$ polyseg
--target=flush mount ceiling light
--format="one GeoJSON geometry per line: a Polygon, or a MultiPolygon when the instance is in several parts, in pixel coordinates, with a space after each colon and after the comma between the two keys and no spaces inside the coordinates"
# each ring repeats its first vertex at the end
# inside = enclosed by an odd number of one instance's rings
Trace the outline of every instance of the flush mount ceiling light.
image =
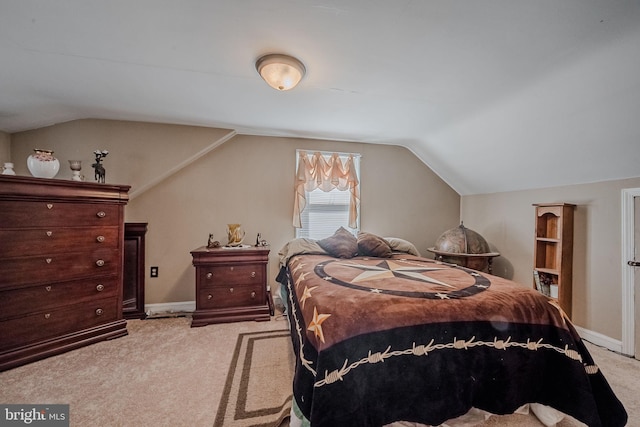
{"type": "Polygon", "coordinates": [[[283,91],[291,89],[295,87],[305,75],[306,70],[303,64],[297,58],[282,54],[271,54],[260,57],[256,62],[256,69],[263,79],[273,88],[277,90],[283,91]]]}

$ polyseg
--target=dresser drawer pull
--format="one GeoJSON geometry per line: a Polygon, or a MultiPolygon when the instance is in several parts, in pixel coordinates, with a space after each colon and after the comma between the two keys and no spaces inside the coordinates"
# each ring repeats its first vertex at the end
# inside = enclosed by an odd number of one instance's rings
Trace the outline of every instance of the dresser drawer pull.
{"type": "Polygon", "coordinates": [[[210,300],[214,297],[210,294],[208,294],[207,297],[208,300],[210,300]]]}
{"type": "Polygon", "coordinates": [[[47,209],[51,210],[53,208],[53,204],[49,203],[47,204],[46,205],[47,209]]]}
{"type": "Polygon", "coordinates": [[[102,218],[106,217],[106,213],[104,211],[100,211],[96,213],[97,217],[102,218]]]}
{"type": "Polygon", "coordinates": [[[97,242],[99,243],[103,243],[105,241],[105,237],[101,235],[100,235],[96,237],[97,242]]]}
{"type": "Polygon", "coordinates": [[[100,259],[95,262],[95,264],[99,267],[101,267],[105,265],[105,261],[101,259],[100,259]]]}
{"type": "Polygon", "coordinates": [[[212,274],[213,273],[209,272],[206,274],[206,278],[208,279],[211,279],[212,278],[212,274]]]}
{"type": "Polygon", "coordinates": [[[44,313],[44,318],[47,319],[49,319],[51,315],[49,314],[51,313],[46,313],[45,315],[44,313]]]}
{"type": "Polygon", "coordinates": [[[45,260],[47,264],[50,264],[52,262],[52,258],[46,258],[45,260]]]}
{"type": "Polygon", "coordinates": [[[99,284],[96,286],[96,290],[99,292],[102,292],[104,290],[104,286],[103,284],[99,284]]]}
{"type": "Polygon", "coordinates": [[[46,235],[47,237],[51,237],[53,233],[51,232],[53,231],[46,231],[46,235]]]}
{"type": "Polygon", "coordinates": [[[103,315],[104,311],[103,309],[99,308],[95,310],[95,314],[98,316],[99,316],[103,315]]]}
{"type": "Polygon", "coordinates": [[[254,299],[255,299],[256,295],[256,294],[255,292],[251,292],[251,298],[254,299]]]}
{"type": "Polygon", "coordinates": [[[52,288],[50,285],[46,285],[48,286],[45,286],[45,290],[48,292],[50,292],[52,288]]]}
{"type": "Polygon", "coordinates": [[[232,286],[230,289],[229,287],[229,292],[232,293],[234,292],[234,288],[232,286]]]}
{"type": "Polygon", "coordinates": [[[257,277],[256,276],[256,273],[257,272],[253,271],[250,276],[253,278],[257,277]]]}

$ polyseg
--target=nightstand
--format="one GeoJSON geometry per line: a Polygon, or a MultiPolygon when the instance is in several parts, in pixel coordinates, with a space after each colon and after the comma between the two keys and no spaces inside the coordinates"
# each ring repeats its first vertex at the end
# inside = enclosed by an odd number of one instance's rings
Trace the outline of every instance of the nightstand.
{"type": "Polygon", "coordinates": [[[193,314],[191,326],[196,327],[214,323],[230,322],[252,320],[265,321],[270,319],[270,311],[267,292],[267,268],[269,251],[269,247],[213,248],[201,247],[191,252],[196,273],[196,310],[193,314]]]}

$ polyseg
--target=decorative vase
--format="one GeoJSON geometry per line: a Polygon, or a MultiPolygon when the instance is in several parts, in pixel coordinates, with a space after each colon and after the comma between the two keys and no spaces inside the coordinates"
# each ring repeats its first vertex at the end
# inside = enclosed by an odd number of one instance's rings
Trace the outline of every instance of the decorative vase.
{"type": "Polygon", "coordinates": [[[241,228],[241,224],[228,224],[227,230],[228,238],[228,246],[237,246],[241,245],[243,240],[245,236],[245,231],[241,228]]]}
{"type": "Polygon", "coordinates": [[[14,164],[10,162],[5,162],[4,165],[2,173],[4,175],[16,175],[14,169],[13,171],[14,164]]]}
{"type": "Polygon", "coordinates": [[[34,149],[34,153],[27,158],[27,166],[30,172],[34,177],[43,178],[53,178],[58,173],[60,165],[58,160],[53,155],[53,151],[50,150],[34,149]]]}
{"type": "Polygon", "coordinates": [[[68,160],[69,162],[70,168],[72,171],[72,176],[71,180],[76,181],[84,181],[84,177],[80,174],[81,168],[81,160],[68,160]]]}

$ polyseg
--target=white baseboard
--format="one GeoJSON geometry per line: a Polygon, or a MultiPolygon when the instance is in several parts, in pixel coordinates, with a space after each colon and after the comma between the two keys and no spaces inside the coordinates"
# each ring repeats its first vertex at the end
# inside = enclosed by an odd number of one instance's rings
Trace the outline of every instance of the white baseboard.
{"type": "Polygon", "coordinates": [[[574,326],[582,339],[599,346],[604,347],[614,352],[618,353],[622,353],[622,341],[613,339],[607,336],[597,332],[582,328],[578,326],[574,326]]]}
{"type": "Polygon", "coordinates": [[[145,304],[145,312],[148,317],[155,316],[186,314],[195,311],[196,306],[195,301],[184,301],[182,302],[163,303],[151,304],[145,304]]]}

